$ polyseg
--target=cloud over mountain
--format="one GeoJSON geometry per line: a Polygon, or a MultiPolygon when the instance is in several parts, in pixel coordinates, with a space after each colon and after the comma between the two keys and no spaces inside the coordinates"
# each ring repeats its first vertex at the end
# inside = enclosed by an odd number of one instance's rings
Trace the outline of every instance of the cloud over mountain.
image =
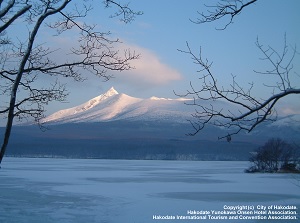
{"type": "Polygon", "coordinates": [[[165,63],[153,52],[145,48],[133,45],[125,44],[131,51],[135,51],[136,53],[140,54],[140,59],[136,60],[130,62],[135,69],[128,71],[126,71],[116,75],[119,81],[123,82],[127,82],[135,84],[152,86],[163,85],[170,83],[169,82],[181,80],[182,76],[179,71],[169,65],[165,63]]]}

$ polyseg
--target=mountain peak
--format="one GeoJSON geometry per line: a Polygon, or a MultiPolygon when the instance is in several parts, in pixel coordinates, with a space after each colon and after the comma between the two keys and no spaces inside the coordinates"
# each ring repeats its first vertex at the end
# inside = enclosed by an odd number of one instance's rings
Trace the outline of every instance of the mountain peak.
{"type": "Polygon", "coordinates": [[[115,87],[111,87],[104,95],[108,97],[111,96],[118,94],[120,94],[113,88],[115,87]]]}

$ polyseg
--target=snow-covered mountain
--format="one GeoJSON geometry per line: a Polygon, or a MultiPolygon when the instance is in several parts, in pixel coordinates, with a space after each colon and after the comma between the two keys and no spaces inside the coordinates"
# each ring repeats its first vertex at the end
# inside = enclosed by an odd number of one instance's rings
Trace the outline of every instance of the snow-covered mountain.
{"type": "MultiPolygon", "coordinates": [[[[59,111],[43,119],[42,122],[49,124],[61,124],[84,123],[93,123],[117,121],[150,121],[157,124],[165,122],[168,123],[172,123],[189,124],[188,121],[194,118],[190,115],[195,113],[195,106],[189,106],[185,104],[192,104],[194,100],[182,99],[170,99],[154,97],[146,99],[136,98],[122,93],[118,93],[113,87],[106,92],[82,104],[75,107],[59,111]]],[[[246,139],[250,135],[269,137],[276,137],[285,134],[287,138],[294,138],[299,133],[300,127],[300,115],[292,115],[284,117],[278,117],[278,120],[272,123],[266,123],[261,125],[250,134],[245,135],[246,139]]],[[[234,108],[229,103],[223,102],[219,102],[214,106],[222,108],[225,110],[231,110],[234,108]]],[[[210,130],[210,134],[206,133],[203,135],[215,135],[217,131],[226,131],[216,127],[210,130]]],[[[202,105],[209,102],[202,101],[202,105]]],[[[169,124],[165,125],[168,129],[169,124]]],[[[188,133],[189,129],[185,131],[188,133]]],[[[225,133],[220,133],[221,135],[225,133]]]]}
{"type": "Polygon", "coordinates": [[[170,99],[154,97],[146,99],[136,98],[122,93],[118,93],[113,87],[106,92],[78,106],[67,109],[61,110],[43,119],[42,122],[52,124],[57,123],[61,124],[66,123],[93,122],[97,122],[121,120],[147,120],[151,121],[156,120],[165,121],[186,122],[190,117],[194,110],[191,106],[186,106],[183,102],[188,99],[170,99]]]}
{"type": "Polygon", "coordinates": [[[293,114],[295,115],[291,115],[280,118],[274,122],[270,124],[270,126],[277,127],[298,127],[299,129],[300,125],[300,114],[293,114]]]}

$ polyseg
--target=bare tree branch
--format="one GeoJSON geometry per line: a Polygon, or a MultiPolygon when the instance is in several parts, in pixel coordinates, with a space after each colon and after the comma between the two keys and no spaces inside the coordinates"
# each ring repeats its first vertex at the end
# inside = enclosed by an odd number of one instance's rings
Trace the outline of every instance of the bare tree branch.
{"type": "MultiPolygon", "coordinates": [[[[181,52],[189,55],[194,63],[200,67],[199,73],[201,73],[199,80],[202,82],[198,90],[190,82],[191,90],[182,96],[190,96],[194,97],[194,102],[189,104],[196,107],[195,115],[193,113],[194,120],[190,120],[195,131],[189,135],[194,135],[209,125],[225,128],[229,131],[228,135],[220,136],[219,139],[225,138],[230,139],[232,135],[237,134],[242,131],[250,132],[260,124],[266,121],[274,121],[277,117],[277,113],[275,108],[278,101],[290,95],[296,94],[300,94],[300,86],[292,85],[297,83],[294,78],[299,78],[298,73],[292,73],[294,68],[292,64],[297,53],[296,47],[288,47],[285,35],[284,40],[284,46],[281,52],[270,46],[263,46],[257,39],[256,44],[263,56],[262,60],[269,64],[270,69],[263,71],[253,71],[257,74],[264,75],[271,75],[273,83],[264,83],[264,87],[271,89],[271,94],[265,98],[259,98],[253,93],[254,83],[250,83],[247,89],[237,82],[235,76],[232,76],[232,82],[228,87],[220,86],[211,68],[213,63],[202,57],[201,48],[199,55],[194,54],[187,43],[187,50],[180,50],[181,52]],[[232,106],[226,109],[217,104],[225,101],[232,106]],[[208,106],[205,102],[211,102],[208,106]]],[[[190,20],[194,23],[199,24],[213,22],[229,17],[229,20],[221,30],[225,29],[233,22],[234,18],[251,5],[255,4],[258,0],[220,0],[214,5],[207,6],[207,13],[197,12],[201,17],[196,20],[190,20]]]]}
{"type": "Polygon", "coordinates": [[[271,69],[264,72],[260,72],[256,71],[255,73],[262,74],[273,75],[272,80],[276,82],[271,87],[273,92],[266,99],[258,98],[252,92],[254,84],[250,83],[248,89],[241,87],[235,79],[235,76],[232,76],[232,82],[228,87],[220,86],[212,69],[212,62],[202,58],[201,48],[199,55],[193,53],[187,42],[187,50],[178,50],[181,52],[189,55],[194,63],[200,67],[199,73],[201,73],[199,79],[201,82],[200,88],[196,89],[191,82],[190,85],[191,90],[188,90],[186,94],[177,96],[188,97],[192,96],[194,99],[192,103],[187,103],[188,105],[195,106],[195,113],[191,116],[195,119],[190,121],[194,130],[190,135],[194,135],[209,125],[225,128],[229,131],[228,135],[220,136],[219,139],[228,138],[242,131],[250,132],[256,127],[263,122],[276,120],[277,114],[275,107],[279,100],[287,96],[295,94],[300,94],[300,86],[292,86],[291,78],[293,69],[292,63],[295,58],[296,53],[296,47],[291,48],[292,52],[290,56],[289,49],[287,45],[285,36],[283,51],[280,52],[269,46],[265,47],[257,40],[256,45],[264,56],[262,59],[270,64],[271,69]],[[224,105],[220,105],[221,102],[227,102],[230,106],[224,109],[224,105]]]}
{"type": "Polygon", "coordinates": [[[228,16],[229,20],[223,28],[219,29],[222,30],[226,29],[228,25],[229,25],[234,22],[233,21],[234,17],[240,14],[244,8],[249,6],[258,1],[256,0],[246,1],[246,2],[242,0],[235,0],[231,1],[225,0],[220,0],[216,5],[212,6],[206,5],[208,9],[208,14],[206,14],[202,12],[198,12],[198,14],[202,17],[195,20],[189,20],[192,22],[198,24],[213,22],[228,16]]]}
{"type": "Polygon", "coordinates": [[[117,17],[121,17],[121,19],[120,20],[126,23],[128,23],[134,20],[136,16],[142,15],[143,13],[142,11],[138,11],[136,12],[131,9],[128,4],[120,5],[122,4],[115,2],[117,1],[109,0],[105,0],[104,2],[106,7],[108,8],[112,5],[114,5],[118,7],[119,9],[115,14],[111,15],[111,18],[117,17]]]}
{"type": "Polygon", "coordinates": [[[15,4],[15,0],[11,0],[4,9],[0,10],[0,19],[3,20],[8,20],[1,26],[0,27],[0,33],[1,33],[8,27],[18,18],[28,11],[31,7],[31,5],[27,5],[22,8],[18,11],[12,15],[12,17],[8,19],[3,18],[8,14],[9,10],[13,8],[15,4]]]}

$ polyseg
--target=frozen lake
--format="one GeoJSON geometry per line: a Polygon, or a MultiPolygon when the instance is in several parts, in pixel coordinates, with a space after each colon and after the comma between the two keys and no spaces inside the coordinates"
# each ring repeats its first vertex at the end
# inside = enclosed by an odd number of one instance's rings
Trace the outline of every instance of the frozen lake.
{"type": "MultiPolygon", "coordinates": [[[[0,172],[0,222],[26,222],[30,223],[67,222],[83,222],[87,223],[98,222],[116,223],[123,222],[127,223],[170,222],[229,222],[299,222],[299,217],[298,210],[292,210],[288,215],[298,219],[286,220],[226,220],[212,219],[207,215],[201,215],[200,211],[209,211],[211,216],[229,216],[228,214],[213,215],[212,211],[223,211],[232,208],[249,207],[255,209],[262,207],[300,207],[300,174],[248,174],[243,172],[249,162],[171,161],[104,160],[45,159],[13,158],[4,158],[0,172]],[[198,216],[198,219],[188,219],[163,220],[158,217],[167,218],[182,216],[198,216]],[[198,214],[192,214],[187,211],[199,211],[198,214]],[[200,215],[206,219],[199,220],[200,215]]],[[[231,216],[238,218],[253,216],[256,214],[237,213],[231,216]]],[[[279,212],[276,216],[283,216],[279,212]]]]}

